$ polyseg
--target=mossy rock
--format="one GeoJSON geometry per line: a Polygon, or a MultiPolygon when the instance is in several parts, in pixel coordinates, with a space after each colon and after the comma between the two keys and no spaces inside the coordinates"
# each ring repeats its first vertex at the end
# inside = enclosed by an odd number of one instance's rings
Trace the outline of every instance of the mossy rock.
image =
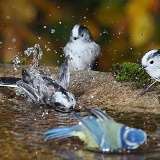
{"type": "Polygon", "coordinates": [[[135,88],[143,88],[154,82],[154,80],[150,78],[150,77],[146,72],[141,66],[140,64],[136,63],[124,62],[126,63],[120,64],[122,65],[118,64],[115,64],[113,65],[114,69],[115,80],[118,82],[135,82],[133,86],[135,88]]]}

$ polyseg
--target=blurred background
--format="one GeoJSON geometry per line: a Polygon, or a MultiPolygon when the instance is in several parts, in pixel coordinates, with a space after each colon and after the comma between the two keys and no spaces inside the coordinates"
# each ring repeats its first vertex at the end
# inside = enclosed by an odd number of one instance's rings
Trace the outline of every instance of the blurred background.
{"type": "Polygon", "coordinates": [[[105,71],[109,71],[114,63],[122,63],[126,61],[133,62],[140,62],[144,53],[151,49],[160,48],[160,0],[120,0],[67,0],[0,0],[0,6],[0,62],[3,63],[6,61],[11,60],[17,54],[22,57],[26,57],[23,53],[28,47],[32,47],[37,43],[41,45],[44,55],[41,61],[41,65],[45,64],[49,66],[60,66],[64,58],[62,55],[62,49],[68,41],[71,29],[76,24],[82,24],[87,26],[90,30],[95,40],[101,47],[101,56],[99,60],[99,65],[98,70],[105,71]]]}

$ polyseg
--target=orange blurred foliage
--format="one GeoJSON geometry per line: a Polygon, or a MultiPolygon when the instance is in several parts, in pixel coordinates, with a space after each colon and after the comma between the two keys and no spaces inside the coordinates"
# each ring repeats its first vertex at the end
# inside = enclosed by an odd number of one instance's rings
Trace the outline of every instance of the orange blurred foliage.
{"type": "Polygon", "coordinates": [[[90,30],[95,40],[101,47],[101,52],[102,54],[99,61],[99,70],[109,71],[113,63],[121,63],[125,61],[140,62],[141,58],[146,51],[155,48],[160,48],[159,28],[160,24],[159,20],[160,16],[159,14],[160,4],[159,0],[152,0],[148,1],[144,0],[141,1],[137,0],[121,0],[123,1],[115,0],[110,1],[100,0],[78,1],[72,0],[68,1],[62,0],[34,0],[30,1],[24,0],[9,0],[5,1],[0,1],[0,7],[1,11],[0,16],[1,20],[0,35],[0,58],[1,62],[5,62],[7,60],[11,60],[14,56],[18,54],[24,57],[23,51],[37,43],[39,43],[44,53],[44,55],[41,64],[46,63],[44,64],[55,66],[60,65],[63,59],[62,52],[62,47],[67,43],[71,28],[76,24],[85,24],[90,30]]]}

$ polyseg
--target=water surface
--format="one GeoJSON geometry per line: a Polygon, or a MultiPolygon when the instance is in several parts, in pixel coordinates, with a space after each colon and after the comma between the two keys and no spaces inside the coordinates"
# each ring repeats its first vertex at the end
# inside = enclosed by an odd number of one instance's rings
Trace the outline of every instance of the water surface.
{"type": "MultiPolygon", "coordinates": [[[[149,113],[145,113],[127,112],[123,113],[117,112],[113,110],[108,110],[105,108],[108,114],[114,118],[115,120],[131,127],[135,127],[140,128],[146,131],[149,136],[148,141],[137,149],[132,151],[128,150],[123,152],[123,154],[118,152],[110,153],[101,153],[97,151],[91,151],[85,148],[84,144],[77,138],[69,138],[61,140],[56,141],[44,142],[43,131],[57,126],[72,125],[77,124],[77,120],[72,117],[70,113],[62,113],[55,111],[51,108],[48,108],[44,106],[40,106],[33,103],[28,102],[26,97],[16,97],[14,90],[6,87],[0,87],[0,129],[1,127],[0,134],[0,159],[21,159],[25,160],[34,159],[34,160],[41,159],[49,160],[50,159],[55,159],[59,160],[63,159],[80,160],[100,159],[119,160],[132,160],[136,159],[140,160],[149,159],[159,159],[160,155],[160,131],[159,127],[160,121],[160,115],[156,115],[149,113]]],[[[82,115],[87,113],[82,113],[82,115]]]]}

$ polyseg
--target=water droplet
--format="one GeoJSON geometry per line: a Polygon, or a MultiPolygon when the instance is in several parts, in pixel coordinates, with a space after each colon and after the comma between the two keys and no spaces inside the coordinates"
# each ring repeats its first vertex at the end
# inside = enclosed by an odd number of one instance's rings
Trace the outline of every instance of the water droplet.
{"type": "Polygon", "coordinates": [[[54,52],[55,53],[57,54],[57,51],[55,49],[54,52]]]}
{"type": "Polygon", "coordinates": [[[62,22],[59,22],[59,24],[62,24],[62,22]]]}
{"type": "Polygon", "coordinates": [[[42,70],[44,74],[48,74],[49,70],[50,71],[48,67],[46,66],[45,65],[42,69],[42,70]]]}
{"type": "Polygon", "coordinates": [[[45,25],[44,28],[47,28],[45,25]]]}
{"type": "Polygon", "coordinates": [[[50,51],[50,48],[47,48],[47,51],[50,51]]]}
{"type": "Polygon", "coordinates": [[[50,76],[50,78],[54,80],[55,78],[55,74],[52,73],[50,76]]]}
{"type": "Polygon", "coordinates": [[[8,50],[11,51],[14,49],[11,47],[9,47],[8,50]]]}
{"type": "Polygon", "coordinates": [[[8,16],[5,18],[10,19],[12,19],[8,16]]]}
{"type": "Polygon", "coordinates": [[[51,32],[52,34],[55,33],[55,29],[51,29],[51,32]]]}
{"type": "Polygon", "coordinates": [[[104,34],[108,34],[108,33],[105,29],[103,32],[104,34]]]}
{"type": "Polygon", "coordinates": [[[16,38],[12,38],[12,42],[16,42],[16,38]]]}

